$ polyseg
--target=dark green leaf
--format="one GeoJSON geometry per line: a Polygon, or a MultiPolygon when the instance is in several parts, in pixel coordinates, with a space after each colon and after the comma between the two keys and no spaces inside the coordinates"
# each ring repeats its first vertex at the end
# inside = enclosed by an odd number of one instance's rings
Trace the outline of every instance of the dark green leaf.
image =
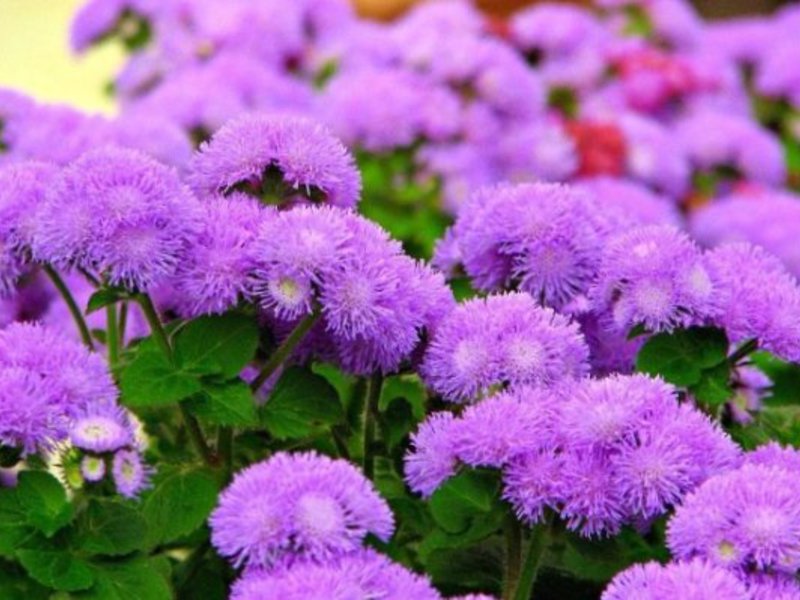
{"type": "Polygon", "coordinates": [[[144,500],[143,512],[148,524],[147,546],[152,547],[169,542],[191,533],[203,525],[216,502],[219,487],[214,478],[206,471],[196,469],[188,471],[172,471],[160,476],[156,481],[154,488],[144,500]]]}
{"type": "Polygon", "coordinates": [[[94,579],[92,571],[86,562],[74,556],[67,550],[43,549],[27,549],[17,551],[17,557],[30,576],[41,584],[54,589],[64,591],[73,591],[84,590],[92,586],[94,579]]]}
{"type": "Polygon", "coordinates": [[[148,525],[144,518],[135,510],[117,502],[94,500],[89,505],[86,511],[81,515],[78,542],[80,549],[91,554],[99,554],[113,556],[124,555],[143,548],[148,525]]]}
{"type": "Polygon", "coordinates": [[[198,377],[182,371],[170,363],[163,354],[156,349],[148,346],[143,346],[137,351],[134,360],[121,371],[120,382],[123,402],[127,405],[133,407],[156,406],[173,404],[203,390],[198,377]]]}
{"type": "Polygon", "coordinates": [[[44,471],[23,471],[19,476],[17,488],[17,497],[26,514],[29,523],[49,537],[69,523],[73,514],[73,507],[68,501],[64,487],[56,478],[44,471]]]}
{"type": "Polygon", "coordinates": [[[128,297],[128,295],[124,290],[116,288],[102,288],[93,293],[88,302],[85,313],[88,315],[128,297]]]}
{"type": "Polygon", "coordinates": [[[154,559],[133,558],[123,562],[92,563],[91,568],[97,583],[89,590],[75,595],[75,599],[90,600],[172,600],[172,594],[167,583],[164,579],[158,565],[154,563],[154,559]]]}
{"type": "Polygon", "coordinates": [[[501,588],[503,556],[498,535],[468,548],[439,549],[426,556],[424,563],[425,571],[433,580],[434,584],[444,593],[449,595],[466,593],[478,590],[498,595],[501,588]]]}
{"type": "Polygon", "coordinates": [[[390,405],[391,401],[397,398],[404,398],[412,409],[414,417],[418,420],[422,420],[425,416],[425,404],[427,396],[426,389],[418,375],[398,375],[385,378],[381,392],[379,408],[382,412],[390,405]]]}
{"type": "Polygon", "coordinates": [[[277,383],[267,403],[262,407],[261,414],[262,421],[272,435],[279,439],[298,438],[306,436],[318,425],[331,425],[342,421],[343,413],[336,391],[325,378],[301,367],[292,367],[283,374],[277,383]]]}
{"type": "Polygon", "coordinates": [[[723,362],[715,367],[702,371],[700,382],[695,385],[690,387],[690,391],[699,402],[708,406],[718,406],[730,399],[733,395],[733,391],[730,384],[730,367],[727,362],[723,362]]]}
{"type": "Polygon", "coordinates": [[[414,418],[410,404],[405,398],[396,398],[390,402],[388,407],[380,416],[380,422],[383,439],[388,449],[391,451],[401,444],[406,437],[415,426],[418,421],[414,418]]]}
{"type": "Polygon", "coordinates": [[[219,316],[202,317],[191,322],[177,334],[175,344],[177,360],[184,371],[202,374],[220,374],[228,378],[236,377],[253,358],[258,345],[259,333],[258,326],[254,319],[240,314],[230,313],[219,316]]]}
{"type": "Polygon", "coordinates": [[[249,386],[240,380],[220,383],[212,382],[202,382],[203,393],[186,402],[192,412],[209,423],[228,426],[239,426],[246,427],[258,424],[258,417],[254,398],[249,386]]]}
{"type": "Polygon", "coordinates": [[[654,335],[644,344],[637,357],[636,365],[638,371],[654,375],[659,375],[672,384],[680,386],[691,386],[700,383],[703,370],[713,368],[727,359],[728,341],[723,330],[712,328],[693,327],[688,329],[680,329],[673,332],[654,335]]]}
{"type": "Polygon", "coordinates": [[[498,498],[499,484],[498,477],[495,472],[483,470],[467,470],[448,480],[436,490],[430,500],[429,505],[432,515],[441,528],[449,533],[462,533],[470,527],[474,519],[485,518],[493,509],[498,498]]]}
{"type": "Polygon", "coordinates": [[[17,497],[17,490],[13,488],[0,488],[0,554],[9,556],[18,548],[21,543],[32,535],[33,531],[28,524],[28,518],[26,512],[17,497]]]}

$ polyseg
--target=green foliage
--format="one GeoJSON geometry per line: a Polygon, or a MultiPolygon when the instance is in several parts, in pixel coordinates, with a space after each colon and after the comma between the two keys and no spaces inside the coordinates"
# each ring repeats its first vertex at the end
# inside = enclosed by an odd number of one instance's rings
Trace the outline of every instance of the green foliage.
{"type": "Polygon", "coordinates": [[[496,500],[499,496],[500,485],[499,478],[496,472],[484,470],[466,470],[451,478],[438,488],[429,501],[431,513],[437,524],[446,532],[455,534],[464,532],[477,520],[483,519],[493,510],[496,500]]]}
{"type": "Polygon", "coordinates": [[[236,377],[253,358],[259,341],[259,332],[257,324],[254,319],[240,314],[230,313],[221,316],[201,317],[192,321],[179,331],[175,340],[175,351],[176,361],[180,369],[186,372],[201,375],[220,375],[227,378],[236,377]]]}
{"type": "Polygon", "coordinates": [[[133,360],[124,367],[120,375],[120,385],[123,403],[132,408],[164,406],[172,404],[202,391],[202,384],[195,374],[184,372],[170,361],[149,339],[136,350],[133,360]]]}
{"type": "Polygon", "coordinates": [[[193,413],[204,421],[213,424],[228,426],[250,427],[258,424],[258,417],[253,395],[248,385],[240,380],[223,382],[207,381],[202,381],[202,392],[186,402],[193,413]]]}
{"type": "Polygon", "coordinates": [[[48,473],[40,471],[25,471],[20,473],[16,490],[16,497],[29,524],[49,537],[68,524],[73,516],[73,506],[68,502],[65,489],[57,479],[48,473]]]}
{"type": "Polygon", "coordinates": [[[111,556],[125,555],[144,548],[148,530],[148,524],[144,517],[135,509],[115,501],[103,500],[92,500],[78,521],[77,546],[82,552],[111,556]]]}

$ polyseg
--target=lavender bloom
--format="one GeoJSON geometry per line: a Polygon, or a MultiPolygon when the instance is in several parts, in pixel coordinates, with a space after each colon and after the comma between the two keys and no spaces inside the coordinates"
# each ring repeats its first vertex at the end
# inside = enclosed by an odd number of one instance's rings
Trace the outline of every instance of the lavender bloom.
{"type": "Polygon", "coordinates": [[[578,170],[579,159],[575,142],[567,133],[560,122],[547,120],[538,120],[511,129],[499,137],[495,158],[507,179],[514,181],[528,181],[539,180],[555,182],[567,180],[578,170]]]}
{"type": "Polygon", "coordinates": [[[795,66],[800,58],[800,51],[796,44],[791,43],[788,38],[780,37],[777,42],[768,43],[768,50],[764,52],[762,58],[757,67],[754,84],[758,93],[768,97],[786,100],[795,107],[800,106],[800,77],[797,73],[795,66]]]}
{"type": "Polygon", "coordinates": [[[108,147],[88,152],[64,171],[51,196],[42,207],[34,236],[34,256],[41,260],[104,272],[112,284],[145,291],[159,281],[173,274],[195,233],[197,209],[196,202],[173,171],[137,151],[108,147]]]}
{"type": "Polygon", "coordinates": [[[212,542],[220,554],[230,559],[237,565],[245,564],[250,567],[269,567],[283,557],[292,554],[297,558],[329,559],[357,550],[369,532],[386,542],[392,534],[394,526],[390,509],[368,481],[347,461],[330,459],[312,452],[294,454],[280,453],[263,462],[251,466],[238,473],[220,498],[219,504],[211,516],[212,542]]]}
{"type": "Polygon", "coordinates": [[[106,474],[106,462],[103,457],[86,454],[82,459],[80,465],[81,474],[85,480],[92,483],[96,483],[103,480],[106,474]]]}
{"type": "Polygon", "coordinates": [[[421,372],[428,385],[447,400],[455,402],[468,402],[491,391],[494,386],[521,383],[546,386],[579,378],[586,372],[588,350],[576,326],[550,309],[539,307],[528,294],[513,293],[468,301],[454,309],[437,328],[423,361],[421,372]]]}
{"type": "Polygon", "coordinates": [[[250,272],[253,266],[251,258],[252,246],[263,222],[272,216],[271,212],[261,207],[257,201],[247,196],[236,193],[227,198],[212,197],[202,204],[199,231],[195,241],[178,267],[174,283],[179,293],[180,313],[191,316],[222,313],[235,305],[248,289],[250,272]]]}
{"type": "Polygon", "coordinates": [[[144,463],[138,451],[134,450],[119,450],[114,455],[112,462],[112,473],[117,492],[121,495],[128,498],[135,498],[144,490],[150,486],[151,469],[144,463]]]}
{"type": "Polygon", "coordinates": [[[770,467],[777,467],[792,472],[800,473],[800,451],[792,447],[785,447],[775,442],[769,442],[749,452],[744,456],[745,464],[759,465],[770,467]]]}
{"type": "Polygon", "coordinates": [[[153,13],[156,5],[152,0],[92,0],[80,8],[72,23],[70,40],[72,48],[77,52],[85,51],[92,45],[113,33],[126,15],[138,15],[145,16],[153,13]]]}
{"type": "Polygon", "coordinates": [[[361,550],[354,553],[340,556],[323,564],[301,560],[271,571],[250,570],[234,584],[230,600],[306,600],[312,598],[334,598],[338,599],[383,598],[387,600],[401,600],[411,598],[422,600],[440,600],[440,596],[427,579],[413,573],[371,550],[361,550]]]}
{"type": "Polygon", "coordinates": [[[576,184],[577,188],[585,191],[596,199],[597,203],[612,221],[620,223],[619,227],[635,225],[671,225],[680,226],[681,218],[673,200],[648,189],[642,185],[628,180],[608,177],[598,177],[581,181],[576,184]]]}
{"type": "Polygon", "coordinates": [[[559,309],[575,296],[585,292],[596,274],[598,253],[606,232],[593,200],[568,187],[554,184],[523,184],[483,188],[474,194],[462,208],[454,228],[454,234],[459,244],[465,270],[479,290],[491,291],[515,287],[532,295],[543,304],[559,309]]]}
{"type": "Polygon", "coordinates": [[[743,583],[731,572],[702,560],[672,563],[661,565],[655,562],[635,565],[616,575],[602,595],[601,600],[630,600],[634,598],[642,600],[668,600],[674,598],[690,598],[694,600],[750,600],[751,596],[743,583]]]}
{"type": "Polygon", "coordinates": [[[797,317],[800,312],[800,290],[795,279],[786,272],[780,261],[759,248],[744,244],[725,244],[707,253],[707,263],[716,292],[717,313],[713,321],[726,330],[730,340],[736,344],[756,338],[760,347],[790,361],[800,360],[800,324],[797,317]]]}
{"type": "Polygon", "coordinates": [[[98,405],[87,408],[84,414],[77,417],[70,429],[70,440],[73,446],[88,451],[96,453],[112,452],[133,444],[133,431],[126,412],[120,407],[113,405],[98,405]]]}
{"type": "Polygon", "coordinates": [[[792,574],[800,568],[800,506],[796,473],[776,466],[746,464],[739,469],[711,478],[687,497],[669,522],[667,541],[672,554],[680,559],[701,557],[724,567],[792,574]]]}
{"type": "Polygon", "coordinates": [[[596,311],[600,313],[607,311],[612,316],[611,325],[617,330],[625,332],[642,323],[649,331],[662,331],[697,323],[708,317],[712,311],[714,286],[698,249],[686,235],[669,226],[646,226],[618,234],[610,239],[603,251],[598,279],[590,294],[596,311]]]}
{"type": "Polygon", "coordinates": [[[151,156],[160,162],[180,168],[187,165],[192,155],[192,147],[189,139],[185,132],[175,124],[167,119],[155,116],[125,113],[111,123],[111,135],[117,145],[139,150],[151,156]]]}
{"type": "Polygon", "coordinates": [[[777,575],[751,575],[747,580],[747,587],[751,600],[796,600],[800,599],[800,586],[794,577],[776,574],[777,575]]]}
{"type": "Polygon", "coordinates": [[[353,208],[358,202],[360,190],[360,179],[351,155],[325,128],[307,119],[257,115],[241,118],[225,126],[201,150],[192,162],[189,179],[196,190],[204,194],[227,193],[237,188],[270,203],[278,203],[298,197],[346,208],[353,208]]]}
{"type": "Polygon", "coordinates": [[[416,492],[428,497],[446,480],[455,474],[458,466],[456,452],[453,444],[457,421],[452,413],[443,411],[431,414],[411,437],[411,447],[414,449],[405,456],[405,474],[409,487],[416,492]]]}
{"type": "Polygon", "coordinates": [[[781,144],[772,134],[746,118],[707,110],[698,112],[685,118],[677,125],[676,134],[684,150],[697,169],[711,171],[715,169],[732,168],[746,179],[774,186],[780,186],[786,178],[786,171],[781,144]]]}
{"type": "Polygon", "coordinates": [[[726,242],[747,242],[761,247],[771,254],[782,260],[787,270],[796,277],[800,276],[800,250],[796,242],[800,235],[800,199],[790,194],[766,192],[758,195],[736,194],[708,204],[692,214],[690,229],[694,238],[707,247],[714,247],[726,242]]]}
{"type": "Polygon", "coordinates": [[[589,348],[589,360],[592,374],[596,376],[604,376],[614,373],[628,374],[633,371],[637,354],[644,342],[643,336],[629,341],[627,332],[621,332],[608,327],[608,323],[612,318],[608,315],[600,315],[587,311],[580,311],[575,314],[575,318],[580,327],[589,348]]]}

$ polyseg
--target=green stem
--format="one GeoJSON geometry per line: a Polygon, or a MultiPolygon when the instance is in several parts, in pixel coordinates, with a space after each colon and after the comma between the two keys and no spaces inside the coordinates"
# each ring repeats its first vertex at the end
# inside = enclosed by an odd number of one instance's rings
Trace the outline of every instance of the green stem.
{"type": "MultiPolygon", "coordinates": [[[[150,327],[152,335],[162,350],[169,363],[174,365],[174,354],[168,337],[150,297],[146,294],[138,294],[136,299],[140,306],[150,327]]],[[[191,438],[197,450],[207,464],[216,467],[217,459],[206,441],[199,423],[184,404],[180,403],[180,409],[191,438]]]]}
{"type": "Polygon", "coordinates": [[[113,373],[119,364],[120,346],[120,341],[117,305],[113,303],[106,306],[106,342],[109,364],[113,373]]]}
{"type": "Polygon", "coordinates": [[[83,342],[90,350],[94,350],[94,346],[89,329],[82,313],[69,289],[57,271],[49,265],[44,265],[43,269],[64,300],[78,328],[83,342]]]}
{"type": "Polygon", "coordinates": [[[205,555],[211,549],[210,542],[206,540],[196,547],[182,564],[182,567],[176,578],[176,589],[180,592],[183,587],[190,582],[201,566],[205,555]]]}
{"type": "Polygon", "coordinates": [[[735,366],[740,361],[756,350],[758,349],[758,340],[754,338],[746,341],[729,356],[728,361],[730,365],[735,366]]]}
{"type": "Polygon", "coordinates": [[[363,471],[365,476],[369,479],[373,479],[375,463],[374,448],[375,442],[376,424],[379,413],[379,404],[383,381],[383,376],[379,371],[375,371],[370,378],[364,406],[364,428],[363,451],[363,471]]]}
{"type": "Polygon", "coordinates": [[[128,319],[129,306],[127,302],[123,301],[120,306],[119,313],[119,335],[121,348],[124,348],[126,344],[126,335],[128,319]]]}
{"type": "Polygon", "coordinates": [[[260,372],[250,385],[252,392],[258,391],[261,387],[276,371],[288,357],[311,328],[321,316],[321,311],[317,309],[300,321],[294,329],[276,350],[263,366],[260,372]]]}
{"type": "Polygon", "coordinates": [[[519,580],[520,576],[522,557],[522,531],[520,523],[513,514],[509,514],[506,518],[504,529],[506,542],[504,587],[503,600],[511,600],[514,589],[519,580]]]}
{"type": "Polygon", "coordinates": [[[542,556],[548,545],[549,539],[549,527],[545,524],[534,526],[531,532],[528,548],[519,578],[513,592],[510,596],[514,600],[530,600],[531,598],[542,556]]]}
{"type": "Polygon", "coordinates": [[[229,480],[232,474],[233,466],[233,460],[234,432],[232,427],[226,426],[221,426],[218,431],[217,446],[217,454],[220,460],[225,473],[225,483],[229,480]]]}

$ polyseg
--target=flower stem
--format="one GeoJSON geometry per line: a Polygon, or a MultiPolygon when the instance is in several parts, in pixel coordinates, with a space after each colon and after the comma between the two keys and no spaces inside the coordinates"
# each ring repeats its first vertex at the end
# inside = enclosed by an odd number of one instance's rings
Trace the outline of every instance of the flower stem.
{"type": "Polygon", "coordinates": [[[218,431],[217,444],[217,454],[225,473],[225,483],[229,480],[232,474],[233,466],[233,452],[234,432],[232,427],[226,426],[221,426],[218,431]]]}
{"type": "Polygon", "coordinates": [[[72,317],[76,324],[83,342],[90,350],[94,350],[94,346],[89,329],[82,313],[69,289],[57,271],[49,265],[44,265],[43,269],[64,300],[72,317]]]}
{"type": "Polygon", "coordinates": [[[109,364],[113,373],[119,364],[120,346],[120,341],[117,305],[112,303],[106,307],[106,342],[109,364]]]}
{"type": "Polygon", "coordinates": [[[261,370],[253,381],[251,382],[250,387],[253,392],[258,391],[261,387],[276,371],[283,363],[321,316],[321,312],[318,308],[310,314],[303,318],[289,335],[281,344],[263,366],[261,370]]]}
{"type": "Polygon", "coordinates": [[[383,377],[380,371],[375,371],[370,378],[367,390],[364,406],[364,428],[363,451],[363,471],[365,476],[370,480],[374,478],[374,470],[375,464],[374,447],[375,441],[376,423],[379,413],[379,404],[383,382],[383,377]]]}
{"type": "Polygon", "coordinates": [[[504,526],[506,546],[505,559],[504,591],[503,600],[511,600],[513,591],[519,580],[521,568],[522,554],[522,533],[520,524],[513,514],[509,514],[506,518],[505,526],[504,526]]]}
{"type": "Polygon", "coordinates": [[[533,527],[528,545],[528,548],[517,583],[510,598],[514,600],[530,600],[532,594],[542,557],[548,545],[549,539],[549,526],[544,524],[533,527]]]}
{"type": "MultiPolygon", "coordinates": [[[[168,337],[150,297],[146,294],[138,294],[136,299],[140,306],[150,327],[152,335],[161,348],[169,363],[174,365],[175,360],[171,345],[168,337]]],[[[214,467],[218,461],[205,439],[200,425],[184,404],[180,403],[180,409],[188,431],[197,450],[207,464],[214,467]]]]}
{"type": "Polygon", "coordinates": [[[730,355],[728,359],[728,363],[733,366],[753,352],[758,349],[758,340],[754,338],[745,342],[730,355]]]}

